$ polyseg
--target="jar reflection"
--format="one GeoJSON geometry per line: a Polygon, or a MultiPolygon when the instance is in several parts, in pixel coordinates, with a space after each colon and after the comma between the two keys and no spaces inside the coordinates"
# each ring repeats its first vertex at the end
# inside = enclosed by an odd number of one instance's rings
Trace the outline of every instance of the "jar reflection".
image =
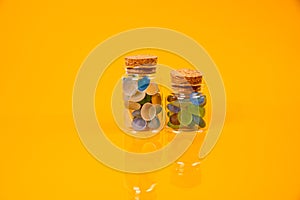
{"type": "Polygon", "coordinates": [[[201,161],[198,157],[199,150],[201,147],[203,143],[205,136],[205,132],[201,132],[203,133],[197,133],[194,139],[192,144],[189,148],[172,166],[170,170],[171,170],[171,176],[170,180],[171,184],[175,185],[179,187],[186,188],[194,187],[201,184],[201,161]]]}
{"type": "MultiPolygon", "coordinates": [[[[136,200],[142,199],[143,200],[152,200],[156,199],[156,189],[158,180],[157,179],[156,172],[151,172],[149,173],[140,173],[136,174],[132,173],[126,173],[124,176],[124,180],[125,188],[128,193],[129,199],[136,200]]],[[[147,153],[155,151],[162,147],[163,139],[163,134],[160,133],[150,138],[141,138],[125,137],[125,149],[132,152],[139,153],[147,153]]],[[[126,163],[126,157],[125,160],[126,163]]]]}

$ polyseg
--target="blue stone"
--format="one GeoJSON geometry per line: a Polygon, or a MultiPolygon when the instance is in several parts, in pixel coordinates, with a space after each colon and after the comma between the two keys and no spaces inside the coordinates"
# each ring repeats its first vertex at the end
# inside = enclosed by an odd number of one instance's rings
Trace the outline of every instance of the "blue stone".
{"type": "Polygon", "coordinates": [[[204,119],[196,115],[192,115],[193,119],[193,122],[202,128],[204,128],[206,125],[205,121],[203,120],[204,119]]]}
{"type": "Polygon", "coordinates": [[[160,114],[162,110],[162,106],[158,105],[156,105],[156,115],[160,114]]]}
{"type": "Polygon", "coordinates": [[[160,122],[158,118],[156,117],[149,122],[148,123],[148,127],[151,129],[158,129],[160,126],[160,122]]]}
{"type": "Polygon", "coordinates": [[[174,113],[177,113],[181,110],[180,107],[175,106],[171,104],[168,104],[167,107],[169,110],[170,111],[174,113]]]}
{"type": "Polygon", "coordinates": [[[132,112],[132,116],[135,117],[141,117],[141,111],[140,110],[136,110],[132,112]]]}
{"type": "Polygon", "coordinates": [[[195,105],[200,106],[204,106],[206,103],[206,96],[201,94],[202,93],[198,93],[194,92],[195,93],[191,93],[190,97],[190,101],[195,105]]]}
{"type": "Polygon", "coordinates": [[[146,76],[142,77],[144,78],[138,80],[138,89],[139,91],[143,91],[147,89],[150,83],[150,79],[146,76]]]}
{"type": "Polygon", "coordinates": [[[134,118],[132,122],[132,128],[137,131],[140,131],[145,129],[147,124],[146,121],[139,117],[135,118],[134,118]]]}

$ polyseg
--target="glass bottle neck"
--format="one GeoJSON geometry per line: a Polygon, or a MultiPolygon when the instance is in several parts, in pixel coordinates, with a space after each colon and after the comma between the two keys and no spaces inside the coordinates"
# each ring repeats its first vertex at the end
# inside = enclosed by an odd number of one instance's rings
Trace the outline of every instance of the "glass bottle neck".
{"type": "Polygon", "coordinates": [[[132,78],[133,79],[137,79],[137,80],[142,78],[146,76],[150,79],[155,79],[155,74],[136,74],[126,73],[126,76],[132,78]]]}
{"type": "Polygon", "coordinates": [[[196,92],[200,92],[201,90],[201,84],[176,84],[172,83],[172,89],[174,93],[177,97],[184,98],[189,98],[190,94],[196,92]]]}
{"type": "Polygon", "coordinates": [[[146,75],[151,76],[155,75],[156,71],[156,66],[136,66],[134,67],[130,66],[126,66],[126,74],[129,75],[144,76],[146,75]]]}

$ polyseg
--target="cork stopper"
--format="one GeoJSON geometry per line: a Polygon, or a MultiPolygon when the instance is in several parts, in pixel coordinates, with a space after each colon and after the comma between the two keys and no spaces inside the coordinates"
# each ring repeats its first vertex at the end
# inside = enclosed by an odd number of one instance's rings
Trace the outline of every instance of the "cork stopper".
{"type": "Polygon", "coordinates": [[[153,66],[157,64],[157,56],[151,55],[136,55],[134,56],[129,56],[125,57],[125,65],[128,66],[136,67],[137,66],[153,66]]]}
{"type": "Polygon", "coordinates": [[[134,56],[129,56],[125,57],[126,73],[129,74],[153,74],[156,72],[157,56],[151,55],[136,55],[134,56]]]}
{"type": "Polygon", "coordinates": [[[173,84],[188,84],[192,85],[201,84],[202,80],[202,75],[199,71],[190,69],[179,69],[177,70],[172,70],[170,74],[171,76],[171,80],[173,84]]]}
{"type": "Polygon", "coordinates": [[[195,70],[187,69],[180,69],[178,70],[172,70],[170,73],[171,77],[171,81],[173,90],[178,92],[183,93],[197,92],[201,90],[202,76],[202,75],[199,71],[195,70]]]}

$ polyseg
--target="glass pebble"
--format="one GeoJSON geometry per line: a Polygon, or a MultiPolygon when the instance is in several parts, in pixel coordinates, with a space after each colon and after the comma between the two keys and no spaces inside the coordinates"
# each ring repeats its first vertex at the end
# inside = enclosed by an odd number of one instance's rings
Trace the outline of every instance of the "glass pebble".
{"type": "Polygon", "coordinates": [[[132,116],[135,117],[141,117],[141,111],[140,110],[136,110],[132,112],[132,116]]]}
{"type": "Polygon", "coordinates": [[[201,94],[202,93],[193,92],[195,93],[191,93],[190,98],[190,100],[194,105],[203,106],[206,104],[206,96],[201,94]]]}
{"type": "Polygon", "coordinates": [[[132,79],[133,78],[123,78],[122,87],[123,87],[123,91],[124,95],[129,96],[131,96],[136,93],[137,89],[138,89],[138,85],[137,81],[132,79]]]}
{"type": "Polygon", "coordinates": [[[152,105],[154,104],[149,103],[145,103],[142,107],[141,110],[141,114],[142,118],[146,121],[149,121],[153,119],[156,115],[156,108],[152,105]]]}
{"type": "Polygon", "coordinates": [[[205,113],[205,108],[203,107],[192,104],[189,104],[188,107],[188,112],[195,115],[199,116],[204,117],[205,113]]]}
{"type": "Polygon", "coordinates": [[[151,100],[152,104],[161,104],[161,95],[158,93],[154,94],[156,95],[151,96],[151,100]]]}
{"type": "Polygon", "coordinates": [[[162,110],[162,106],[157,104],[158,105],[154,105],[156,109],[156,115],[160,114],[162,110]]]}
{"type": "Polygon", "coordinates": [[[187,126],[191,123],[193,119],[192,114],[191,114],[185,110],[183,110],[179,112],[178,115],[178,119],[181,125],[187,126]]]}
{"type": "Polygon", "coordinates": [[[155,117],[149,122],[148,122],[147,126],[151,129],[158,129],[160,126],[160,122],[158,118],[156,117],[155,117]]]}
{"type": "Polygon", "coordinates": [[[198,125],[202,128],[203,128],[207,125],[206,124],[202,117],[200,117],[196,115],[192,115],[193,119],[193,122],[198,125]]]}
{"type": "Polygon", "coordinates": [[[138,103],[142,105],[146,103],[151,101],[151,96],[147,94],[146,94],[144,98],[140,101],[138,103]]]}
{"type": "Polygon", "coordinates": [[[150,84],[146,90],[146,93],[149,95],[153,95],[159,92],[159,89],[157,84],[155,83],[150,83],[150,84]]]}
{"type": "Polygon", "coordinates": [[[144,78],[138,80],[138,89],[139,91],[143,91],[146,90],[150,83],[150,79],[146,76],[142,77],[144,78]]]}
{"type": "Polygon", "coordinates": [[[140,104],[136,102],[128,101],[128,109],[133,110],[137,110],[141,108],[141,105],[140,104]]]}
{"type": "Polygon", "coordinates": [[[137,131],[139,131],[145,129],[147,124],[146,121],[139,117],[135,118],[134,118],[132,122],[132,128],[137,131]]]}
{"type": "Polygon", "coordinates": [[[174,113],[177,113],[181,110],[180,107],[175,106],[171,104],[168,104],[167,106],[168,110],[174,113]]]}
{"type": "Polygon", "coordinates": [[[174,113],[171,112],[167,112],[167,116],[169,117],[174,113]]]}
{"type": "Polygon", "coordinates": [[[178,119],[178,114],[176,113],[170,116],[170,122],[174,125],[180,125],[180,123],[178,119]]]}
{"type": "Polygon", "coordinates": [[[168,126],[172,128],[173,129],[179,129],[179,125],[175,125],[170,122],[168,122],[167,125],[168,126]]]}
{"type": "Polygon", "coordinates": [[[177,99],[177,97],[173,95],[169,95],[167,98],[168,103],[169,102],[176,101],[177,99]]]}
{"type": "Polygon", "coordinates": [[[135,91],[137,92],[130,97],[130,101],[137,102],[138,102],[144,99],[144,98],[146,94],[145,92],[135,91]]]}

